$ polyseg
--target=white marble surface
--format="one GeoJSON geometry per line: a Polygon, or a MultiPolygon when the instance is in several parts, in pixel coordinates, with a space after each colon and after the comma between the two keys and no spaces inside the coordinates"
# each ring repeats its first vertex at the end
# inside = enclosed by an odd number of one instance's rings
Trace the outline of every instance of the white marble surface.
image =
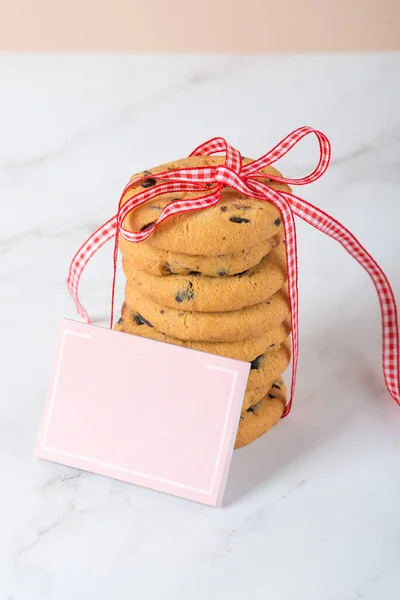
{"type": "MultiPolygon", "coordinates": [[[[400,214],[400,55],[278,56],[273,57],[96,55],[0,56],[0,295],[2,308],[0,403],[0,600],[162,599],[299,600],[396,600],[400,594],[400,409],[385,391],[380,366],[380,325],[377,298],[368,276],[338,245],[300,223],[301,356],[297,394],[291,415],[255,444],[234,454],[224,509],[214,509],[32,458],[44,399],[59,318],[76,316],[64,283],[70,258],[84,238],[114,211],[120,190],[132,172],[187,154],[200,142],[214,135],[223,135],[247,155],[259,156],[293,128],[307,123],[328,133],[333,145],[333,165],[321,181],[298,191],[345,222],[383,265],[400,300],[399,232],[400,214]]],[[[81,295],[95,320],[106,325],[109,306],[111,247],[100,251],[84,278],[81,295]]],[[[307,142],[283,162],[284,173],[298,175],[312,168],[315,147],[307,142]]]]}

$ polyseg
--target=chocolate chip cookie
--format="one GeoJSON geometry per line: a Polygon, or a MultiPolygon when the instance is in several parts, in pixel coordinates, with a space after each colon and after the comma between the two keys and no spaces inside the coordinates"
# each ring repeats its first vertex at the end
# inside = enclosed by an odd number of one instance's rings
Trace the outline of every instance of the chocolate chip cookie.
{"type": "Polygon", "coordinates": [[[267,300],[253,306],[226,312],[188,312],[167,307],[156,303],[148,298],[143,297],[133,284],[127,284],[125,290],[125,301],[127,306],[132,312],[135,320],[144,322],[165,334],[179,339],[191,341],[220,342],[232,342],[260,336],[260,332],[267,332],[277,327],[289,316],[289,306],[286,285],[267,300]]]}
{"type": "Polygon", "coordinates": [[[148,274],[134,269],[128,260],[123,259],[123,269],[128,282],[128,286],[132,283],[138,290],[141,295],[167,307],[189,311],[210,312],[218,312],[231,311],[258,304],[265,301],[282,287],[287,278],[285,245],[281,241],[278,246],[261,260],[259,264],[244,272],[235,275],[218,278],[204,276],[194,273],[190,275],[171,275],[167,277],[162,277],[148,274]]]}
{"type": "MultiPolygon", "coordinates": [[[[242,411],[246,411],[251,406],[255,404],[264,397],[265,393],[271,386],[274,380],[282,374],[288,366],[290,359],[290,343],[288,340],[276,349],[275,345],[267,352],[254,358],[251,362],[251,366],[243,403],[242,411]]],[[[177,345],[184,345],[190,348],[209,352],[232,358],[237,358],[237,354],[230,346],[239,346],[240,342],[222,343],[197,344],[189,342],[184,342],[174,339],[174,342],[168,341],[177,345]]],[[[114,326],[114,330],[123,331],[124,320],[120,319],[114,326]]],[[[144,336],[154,339],[158,337],[159,341],[167,341],[173,339],[161,334],[158,336],[144,336]]],[[[154,328],[150,328],[146,326],[141,328],[144,333],[150,331],[158,333],[154,328]]],[[[140,329],[141,326],[137,324],[133,328],[140,329]]],[[[251,342],[251,340],[247,340],[246,343],[251,342]]],[[[281,329],[285,328],[282,324],[281,329]]]]}
{"type": "Polygon", "coordinates": [[[289,363],[291,354],[289,341],[287,341],[275,352],[260,356],[261,362],[259,369],[253,369],[253,364],[257,361],[253,361],[249,376],[243,403],[243,412],[261,400],[276,379],[280,377],[286,369],[289,363]]]}
{"type": "Polygon", "coordinates": [[[262,387],[267,388],[270,383],[285,371],[290,361],[291,355],[291,347],[290,340],[286,340],[277,350],[259,356],[251,362],[251,367],[248,380],[247,390],[262,388],[262,387]]]}
{"type": "Polygon", "coordinates": [[[174,274],[183,275],[190,275],[194,274],[212,277],[221,277],[239,274],[258,264],[272,249],[278,245],[279,241],[283,236],[279,234],[240,251],[236,253],[216,255],[196,255],[179,253],[158,249],[148,243],[148,239],[139,243],[132,243],[119,236],[119,248],[125,260],[133,269],[142,271],[149,274],[159,276],[174,274]]]}
{"type": "MultiPolygon", "coordinates": [[[[220,201],[216,206],[173,216],[162,223],[146,242],[158,249],[181,253],[204,255],[216,255],[239,252],[274,236],[282,229],[282,220],[279,210],[270,202],[246,196],[230,188],[223,188],[220,201]]],[[[163,195],[147,202],[130,213],[124,220],[124,227],[133,232],[145,230],[156,221],[164,207],[171,203],[181,199],[189,200],[202,196],[205,192],[177,192],[163,195]]],[[[190,157],[163,165],[145,172],[147,179],[136,185],[125,193],[121,203],[123,204],[136,193],[162,184],[162,180],[157,178],[157,173],[179,168],[192,167],[216,166],[223,163],[223,157],[190,157]]],[[[286,184],[276,183],[269,179],[269,175],[282,176],[275,168],[268,166],[261,170],[266,176],[258,181],[269,184],[274,190],[292,191],[286,184]]],[[[243,159],[243,163],[247,165],[248,159],[243,159]]]]}
{"type": "Polygon", "coordinates": [[[275,381],[267,394],[255,405],[249,407],[246,411],[241,414],[235,445],[235,448],[240,448],[252,442],[278,423],[284,411],[286,402],[286,388],[282,379],[275,381]]]}
{"type": "Polygon", "coordinates": [[[193,349],[243,361],[250,362],[264,354],[275,351],[290,333],[290,321],[286,320],[275,328],[257,337],[235,342],[195,342],[182,340],[163,334],[153,327],[147,325],[124,305],[122,312],[122,318],[115,324],[114,329],[136,335],[176,345],[184,346],[193,349]]]}

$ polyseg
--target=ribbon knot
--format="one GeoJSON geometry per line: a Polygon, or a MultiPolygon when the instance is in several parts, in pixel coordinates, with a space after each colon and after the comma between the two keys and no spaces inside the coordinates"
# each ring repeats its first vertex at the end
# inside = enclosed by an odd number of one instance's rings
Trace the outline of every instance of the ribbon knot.
{"type": "Polygon", "coordinates": [[[228,187],[231,181],[234,181],[236,177],[239,177],[239,174],[235,173],[232,169],[224,165],[218,165],[215,169],[214,180],[219,183],[223,186],[228,187]]]}
{"type": "Polygon", "coordinates": [[[147,239],[163,221],[174,215],[211,207],[219,202],[223,187],[229,187],[256,199],[271,202],[278,208],[281,214],[285,233],[288,281],[288,294],[292,320],[292,372],[291,395],[283,416],[289,413],[294,395],[298,358],[298,285],[296,229],[294,215],[300,218],[340,243],[345,249],[369,274],[375,286],[380,303],[382,322],[382,365],[387,390],[400,405],[400,357],[397,307],[391,286],[381,268],[350,231],[330,215],[289,191],[276,190],[259,180],[267,177],[273,181],[293,185],[306,185],[318,179],[327,170],[331,154],[329,139],[321,132],[305,126],[289,134],[268,152],[258,159],[243,165],[240,152],[228,144],[224,138],[214,138],[197,147],[189,156],[200,156],[225,153],[224,164],[213,166],[203,166],[179,169],[157,173],[157,179],[160,183],[135,194],[124,203],[125,194],[148,177],[140,176],[131,179],[122,192],[117,214],[94,232],[78,251],[72,261],[67,282],[78,312],[86,321],[90,322],[88,314],[78,299],[78,287],[81,275],[88,261],[106,241],[114,237],[114,269],[110,327],[113,323],[114,292],[116,276],[119,234],[129,241],[137,243],[147,239]],[[286,154],[302,139],[309,134],[316,135],[320,152],[318,164],[310,174],[298,179],[286,178],[261,172],[264,167],[271,165],[286,154]],[[195,192],[201,195],[193,199],[180,199],[169,204],[163,209],[156,222],[145,231],[132,232],[123,227],[124,220],[131,211],[154,198],[172,192],[195,192]]]}
{"type": "Polygon", "coordinates": [[[221,192],[223,187],[228,187],[233,188],[239,191],[246,189],[250,191],[246,183],[246,177],[241,177],[240,170],[238,173],[231,168],[224,165],[219,165],[215,168],[214,181],[220,185],[220,190],[221,192]]]}

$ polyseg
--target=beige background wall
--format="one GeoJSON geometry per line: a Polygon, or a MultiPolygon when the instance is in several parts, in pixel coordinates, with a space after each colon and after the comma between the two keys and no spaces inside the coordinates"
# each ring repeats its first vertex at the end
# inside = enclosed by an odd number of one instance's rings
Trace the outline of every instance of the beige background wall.
{"type": "Polygon", "coordinates": [[[131,50],[272,52],[293,51],[387,50],[400,48],[400,0],[199,0],[195,1],[187,0],[0,0],[0,48],[14,50],[131,50]]]}

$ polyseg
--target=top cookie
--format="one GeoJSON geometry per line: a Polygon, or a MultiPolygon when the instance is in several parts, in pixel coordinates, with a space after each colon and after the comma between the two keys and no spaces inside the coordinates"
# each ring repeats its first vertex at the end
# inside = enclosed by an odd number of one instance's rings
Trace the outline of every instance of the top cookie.
{"type": "MultiPolygon", "coordinates": [[[[279,210],[270,202],[245,196],[230,188],[224,188],[221,194],[220,202],[214,207],[174,216],[163,222],[146,242],[159,249],[188,254],[215,255],[238,252],[275,235],[282,229],[282,222],[279,210]]],[[[124,227],[133,232],[144,230],[156,221],[164,207],[170,203],[183,198],[190,199],[204,195],[204,192],[181,192],[165,194],[150,201],[130,213],[124,221],[124,227]]],[[[149,178],[125,193],[122,201],[122,205],[135,194],[147,188],[161,184],[163,180],[157,179],[157,173],[180,168],[199,166],[216,166],[224,163],[224,157],[201,156],[181,159],[144,172],[149,178]]],[[[268,175],[283,176],[273,167],[269,166],[261,170],[267,177],[259,180],[277,190],[291,192],[290,186],[273,182],[268,179],[268,175]]],[[[251,160],[243,158],[243,164],[247,164],[251,160]]]]}

